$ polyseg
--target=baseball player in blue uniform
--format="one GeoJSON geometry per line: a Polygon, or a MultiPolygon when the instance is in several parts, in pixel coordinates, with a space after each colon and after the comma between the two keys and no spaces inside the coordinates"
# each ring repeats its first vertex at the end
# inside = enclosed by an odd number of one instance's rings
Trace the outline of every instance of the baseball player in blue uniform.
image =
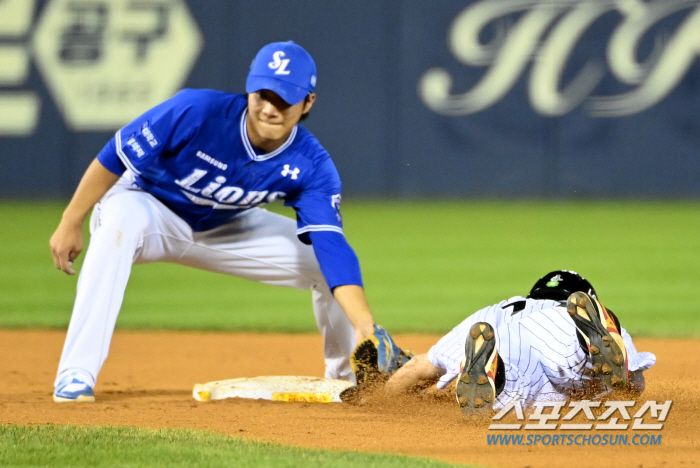
{"type": "Polygon", "coordinates": [[[502,408],[513,400],[518,400],[524,408],[540,401],[565,400],[576,394],[584,394],[589,398],[619,389],[641,394],[644,388],[643,372],[655,364],[656,358],[651,352],[637,352],[630,336],[613,313],[600,304],[593,286],[577,273],[566,270],[558,270],[549,273],[536,282],[527,297],[516,296],[475,312],[442,338],[425,354],[418,355],[392,375],[386,383],[385,390],[393,395],[422,384],[436,382],[438,389],[445,389],[451,382],[456,381],[455,390],[458,402],[464,414],[483,413],[502,408]]]}
{"type": "Polygon", "coordinates": [[[313,135],[299,124],[315,103],[316,67],[311,55],[292,41],[265,45],[253,60],[246,85],[247,96],[208,90],[184,90],[120,129],[89,166],[49,243],[56,267],[73,275],[72,264],[83,248],[82,225],[91,209],[91,238],[79,279],[75,304],[55,383],[54,401],[61,402],[95,401],[93,389],[107,354],[132,264],[165,261],[246,278],[264,283],[313,290],[313,305],[317,325],[323,336],[327,378],[355,379],[348,359],[358,343],[380,347],[388,352],[376,353],[379,367],[388,374],[408,359],[374,320],[364,292],[359,261],[344,236],[340,212],[341,182],[330,156],[313,135]],[[279,198],[296,211],[296,221],[260,208],[279,198]]]}

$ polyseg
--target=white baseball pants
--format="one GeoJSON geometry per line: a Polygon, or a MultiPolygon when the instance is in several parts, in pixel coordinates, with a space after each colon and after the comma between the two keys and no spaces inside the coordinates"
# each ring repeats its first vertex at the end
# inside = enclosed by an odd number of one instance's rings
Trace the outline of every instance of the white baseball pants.
{"type": "Polygon", "coordinates": [[[314,312],[318,328],[324,338],[324,352],[327,378],[354,379],[349,363],[349,356],[356,346],[354,330],[342,309],[333,297],[323,277],[312,247],[301,243],[296,236],[296,223],[292,219],[254,207],[228,223],[207,232],[193,232],[185,222],[154,197],[135,186],[127,175],[116,184],[94,208],[90,223],[91,237],[79,278],[75,303],[55,383],[70,372],[79,372],[87,379],[86,383],[94,387],[99,373],[107,356],[116,321],[121,307],[132,264],[155,262],[170,262],[249,279],[268,284],[312,290],[314,312]]]}

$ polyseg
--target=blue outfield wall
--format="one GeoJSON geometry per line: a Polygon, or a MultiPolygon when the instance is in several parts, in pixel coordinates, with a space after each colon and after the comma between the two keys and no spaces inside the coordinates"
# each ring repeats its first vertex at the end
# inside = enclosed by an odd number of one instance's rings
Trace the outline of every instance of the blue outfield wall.
{"type": "Polygon", "coordinates": [[[269,42],[293,39],[312,53],[318,66],[317,102],[307,123],[331,154],[342,176],[345,194],[400,197],[599,198],[697,198],[700,187],[700,0],[634,0],[627,2],[596,0],[371,0],[239,1],[197,0],[0,0],[0,198],[66,197],[72,193],[84,169],[117,128],[183,87],[210,88],[243,93],[248,66],[259,47],[269,42]]]}

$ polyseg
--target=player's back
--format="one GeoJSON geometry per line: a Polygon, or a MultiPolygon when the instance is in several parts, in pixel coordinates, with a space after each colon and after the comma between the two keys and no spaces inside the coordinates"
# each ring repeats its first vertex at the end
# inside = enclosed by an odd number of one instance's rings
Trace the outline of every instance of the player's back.
{"type": "Polygon", "coordinates": [[[555,307],[563,307],[563,303],[558,301],[546,299],[537,299],[525,298],[521,296],[515,296],[491,306],[481,309],[470,316],[461,323],[457,328],[466,327],[467,331],[475,322],[487,322],[495,328],[497,328],[503,324],[520,320],[538,311],[555,307]]]}
{"type": "Polygon", "coordinates": [[[464,344],[471,328],[476,322],[487,322],[495,329],[505,324],[521,320],[536,312],[557,307],[563,307],[562,303],[557,301],[544,299],[531,299],[520,296],[515,296],[479,310],[468,317],[438,341],[429,351],[429,359],[435,366],[447,369],[447,374],[440,379],[439,388],[444,388],[444,385],[457,375],[464,352],[464,344]]]}

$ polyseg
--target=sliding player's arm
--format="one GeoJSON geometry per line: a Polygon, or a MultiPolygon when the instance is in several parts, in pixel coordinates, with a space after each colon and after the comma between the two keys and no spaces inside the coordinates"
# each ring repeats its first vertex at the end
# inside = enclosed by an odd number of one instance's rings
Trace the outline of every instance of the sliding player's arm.
{"type": "Polygon", "coordinates": [[[390,394],[397,394],[406,392],[417,386],[422,386],[435,383],[441,376],[445,374],[446,370],[435,366],[429,361],[427,353],[415,356],[395,372],[388,380],[385,385],[385,391],[390,394]]]}

